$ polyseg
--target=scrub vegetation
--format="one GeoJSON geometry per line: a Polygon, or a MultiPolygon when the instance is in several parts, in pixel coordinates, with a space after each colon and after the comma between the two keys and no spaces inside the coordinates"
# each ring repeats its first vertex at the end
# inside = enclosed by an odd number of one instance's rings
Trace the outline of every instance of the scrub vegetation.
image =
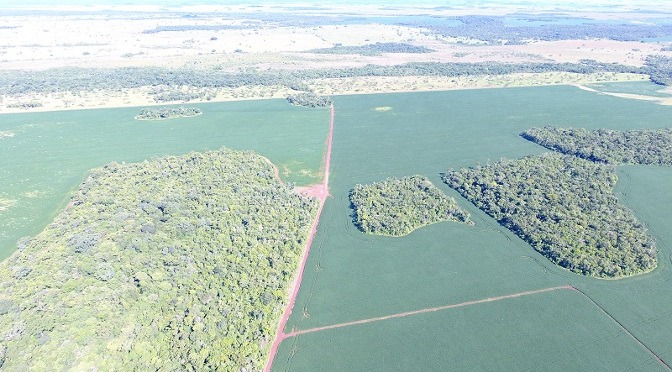
{"type": "Polygon", "coordinates": [[[289,103],[293,105],[307,107],[311,108],[322,107],[328,107],[332,104],[332,100],[328,97],[321,96],[311,92],[306,93],[300,93],[291,95],[286,98],[289,103]]]}
{"type": "Polygon", "coordinates": [[[672,165],[672,129],[619,131],[602,129],[592,131],[579,128],[567,128],[546,127],[542,128],[531,128],[522,133],[522,137],[552,150],[600,163],[620,164],[672,165]]]}
{"type": "Polygon", "coordinates": [[[313,218],[318,205],[275,179],[273,165],[255,153],[225,150],[165,157],[139,163],[125,164],[112,163],[94,171],[83,183],[67,209],[37,237],[23,241],[19,251],[0,264],[0,365],[9,370],[258,370],[262,368],[313,218]]]}
{"type": "Polygon", "coordinates": [[[495,164],[448,171],[444,176],[444,181],[477,206],[520,237],[553,262],[576,273],[603,278],[618,278],[647,272],[656,267],[655,243],[645,228],[630,211],[619,204],[612,191],[617,181],[617,176],[613,167],[595,163],[571,156],[550,153],[539,156],[528,156],[518,160],[503,160],[495,164]]]}
{"type": "MultiPolygon", "coordinates": [[[[517,73],[564,72],[584,73],[605,72],[632,73],[646,73],[642,68],[610,63],[604,63],[591,60],[582,60],[578,63],[504,63],[495,61],[472,63],[452,62],[448,63],[434,62],[414,62],[388,66],[370,65],[359,67],[304,70],[299,71],[281,70],[243,72],[228,72],[220,70],[181,68],[149,67],[94,68],[67,67],[33,71],[19,70],[8,70],[6,74],[0,75],[0,94],[9,95],[32,93],[50,93],[66,91],[76,92],[101,89],[105,90],[126,89],[144,87],[178,87],[215,88],[220,87],[233,88],[245,86],[284,86],[298,91],[309,90],[305,82],[314,79],[377,76],[441,76],[498,75],[517,73]]],[[[160,98],[167,93],[157,90],[160,98]]],[[[189,97],[180,96],[174,98],[184,100],[189,97]]]]}
{"type": "Polygon", "coordinates": [[[145,109],[141,110],[139,114],[135,118],[138,120],[163,120],[177,118],[183,118],[197,116],[203,113],[199,108],[185,107],[170,107],[168,108],[161,108],[145,109]]]}
{"type": "Polygon", "coordinates": [[[378,43],[358,46],[353,46],[335,45],[334,47],[309,50],[308,53],[327,54],[356,54],[368,56],[373,56],[380,55],[384,53],[412,53],[416,54],[421,53],[429,53],[433,51],[431,49],[406,43],[384,42],[386,43],[376,42],[378,43]]]}
{"type": "Polygon", "coordinates": [[[368,185],[357,185],[350,191],[350,199],[353,210],[353,221],[360,230],[366,233],[379,235],[398,236],[406,235],[423,226],[443,221],[469,222],[469,214],[461,209],[455,200],[445,195],[425,177],[419,176],[400,178],[391,178],[368,185]]]}

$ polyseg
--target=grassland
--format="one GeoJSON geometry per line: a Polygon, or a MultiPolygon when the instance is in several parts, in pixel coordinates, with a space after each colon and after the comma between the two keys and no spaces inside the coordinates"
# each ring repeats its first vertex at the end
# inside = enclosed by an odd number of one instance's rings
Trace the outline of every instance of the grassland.
{"type": "Polygon", "coordinates": [[[542,125],[570,126],[579,123],[590,130],[608,127],[616,130],[661,129],[669,125],[670,108],[652,103],[602,95],[568,86],[552,87],[493,89],[427,93],[342,96],[333,98],[339,110],[334,140],[331,193],[334,197],[327,200],[295,308],[285,331],[302,330],[515,293],[572,284],[596,302],[597,306],[574,292],[546,294],[423,315],[300,335],[284,341],[276,359],[276,370],[313,370],[332,363],[334,370],[347,370],[361,366],[373,370],[394,370],[397,365],[430,370],[445,366],[486,369],[495,362],[512,368],[547,369],[555,365],[579,368],[567,354],[579,353],[581,362],[614,369],[630,366],[656,370],[661,364],[629,335],[628,331],[664,360],[672,360],[672,348],[668,338],[672,316],[668,299],[672,237],[666,227],[672,203],[663,186],[672,182],[670,170],[647,166],[617,167],[619,179],[614,193],[647,227],[659,246],[657,270],[639,277],[617,281],[599,281],[561,270],[476,207],[462,203],[476,225],[434,224],[401,238],[362,235],[350,221],[348,191],[356,184],[368,184],[384,178],[423,174],[450,196],[463,201],[457,192],[440,183],[439,173],[448,168],[467,167],[507,158],[514,159],[543,152],[543,148],[519,138],[519,133],[530,127],[542,125]],[[619,321],[626,328],[620,329],[599,307],[619,321]],[[481,315],[462,316],[470,311],[481,315]]]}
{"type": "Polygon", "coordinates": [[[14,136],[0,139],[0,177],[3,181],[0,199],[12,201],[12,205],[0,212],[0,257],[6,257],[15,250],[17,240],[24,236],[35,236],[67,205],[75,189],[91,169],[111,161],[124,162],[135,162],[156,156],[185,153],[193,150],[216,149],[224,146],[240,150],[254,150],[270,159],[277,165],[282,179],[293,184],[308,185],[319,181],[325,137],[328,131],[329,109],[310,109],[288,105],[283,99],[268,101],[201,104],[197,106],[204,114],[196,117],[175,119],[159,122],[134,120],[138,108],[109,109],[2,115],[2,131],[13,132],[14,136]]]}

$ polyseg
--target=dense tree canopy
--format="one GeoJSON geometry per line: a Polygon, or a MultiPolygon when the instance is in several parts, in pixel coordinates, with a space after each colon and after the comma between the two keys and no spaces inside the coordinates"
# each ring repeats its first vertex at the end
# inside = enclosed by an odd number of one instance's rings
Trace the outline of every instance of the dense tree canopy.
{"type": "Polygon", "coordinates": [[[613,164],[641,164],[672,165],[672,129],[653,130],[645,129],[641,130],[619,131],[602,129],[591,131],[579,128],[568,128],[545,127],[541,128],[531,128],[522,133],[520,136],[547,148],[563,153],[577,156],[592,161],[613,164]]]}
{"type": "Polygon", "coordinates": [[[647,74],[649,74],[651,81],[657,84],[664,85],[672,85],[672,57],[668,57],[660,55],[656,55],[647,57],[644,68],[647,74]]]}
{"type": "Polygon", "coordinates": [[[311,92],[307,92],[305,93],[299,93],[290,95],[286,98],[289,103],[293,105],[308,107],[312,108],[319,107],[329,107],[333,101],[328,97],[321,96],[311,92]]]}
{"type": "Polygon", "coordinates": [[[363,232],[380,235],[401,236],[409,234],[414,230],[423,226],[442,221],[448,221],[469,222],[469,214],[461,209],[454,199],[445,195],[425,177],[418,176],[399,178],[391,178],[368,185],[357,185],[350,191],[350,198],[353,210],[353,220],[357,227],[363,232]]]}
{"type": "Polygon", "coordinates": [[[9,370],[237,370],[261,370],[286,300],[288,288],[298,265],[317,204],[276,180],[273,167],[266,159],[251,152],[225,150],[166,157],[135,164],[110,164],[94,171],[81,186],[69,207],[36,238],[22,240],[16,253],[0,264],[0,365],[9,370]]]}
{"type": "Polygon", "coordinates": [[[656,267],[655,244],[645,228],[628,209],[618,204],[618,200],[612,193],[617,177],[613,167],[591,162],[571,156],[550,153],[539,156],[530,156],[517,160],[506,160],[490,165],[458,170],[449,170],[444,176],[445,182],[555,263],[574,272],[602,278],[615,278],[634,275],[649,271],[656,267]]]}
{"type": "Polygon", "coordinates": [[[142,109],[139,114],[135,118],[138,120],[164,120],[173,118],[190,117],[196,116],[202,114],[202,112],[200,109],[191,107],[160,107],[156,108],[142,109]]]}

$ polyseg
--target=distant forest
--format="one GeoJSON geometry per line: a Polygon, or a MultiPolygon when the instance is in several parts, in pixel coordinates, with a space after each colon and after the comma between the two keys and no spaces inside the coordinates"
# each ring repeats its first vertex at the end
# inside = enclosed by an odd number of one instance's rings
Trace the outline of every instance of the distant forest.
{"type": "Polygon", "coordinates": [[[406,43],[391,43],[393,42],[379,43],[354,46],[336,45],[330,48],[313,49],[308,51],[308,53],[327,54],[356,54],[368,56],[373,56],[385,53],[411,53],[415,54],[422,53],[429,53],[434,50],[421,46],[417,46],[406,43]]]}
{"type": "Polygon", "coordinates": [[[277,85],[285,86],[298,91],[309,91],[305,81],[323,78],[341,78],[375,76],[442,76],[455,77],[473,75],[499,75],[515,73],[568,72],[581,73],[609,72],[628,73],[646,73],[651,66],[642,68],[626,66],[614,63],[603,63],[590,60],[583,60],[578,63],[507,63],[495,62],[461,63],[416,62],[390,66],[369,65],[355,68],[320,69],[297,71],[274,70],[261,72],[243,72],[235,73],[218,70],[176,69],[156,67],[131,67],[108,69],[69,67],[35,71],[11,70],[0,75],[0,94],[51,93],[65,91],[76,92],[94,90],[136,88],[146,86],[188,86],[206,88],[227,87],[232,88],[250,85],[272,86],[277,85]]]}
{"type": "MultiPolygon", "coordinates": [[[[198,30],[213,31],[224,29],[255,29],[269,24],[280,27],[315,27],[331,25],[350,25],[376,23],[383,23],[393,25],[424,28],[445,37],[470,39],[489,44],[523,44],[533,41],[550,41],[576,39],[605,39],[623,41],[641,41],[666,37],[672,34],[672,24],[637,24],[571,17],[563,15],[535,14],[526,14],[499,16],[468,15],[464,16],[395,16],[385,17],[334,15],[302,15],[286,13],[260,12],[256,13],[232,13],[224,16],[223,20],[246,19],[246,22],[236,25],[180,25],[162,26],[142,31],[146,33],[198,30]]],[[[200,14],[183,14],[183,18],[198,17],[200,14]]]]}
{"type": "Polygon", "coordinates": [[[672,165],[672,129],[652,130],[646,129],[640,130],[620,131],[601,129],[592,131],[580,128],[567,128],[546,127],[542,128],[531,128],[522,133],[522,137],[552,150],[586,159],[595,162],[613,164],[637,164],[660,165],[672,165]]]}
{"type": "Polygon", "coordinates": [[[513,25],[505,23],[508,17],[470,15],[466,16],[448,18],[448,20],[459,21],[459,25],[448,25],[434,24],[426,26],[435,33],[448,37],[476,39],[491,44],[524,44],[531,41],[551,41],[577,39],[605,39],[623,41],[639,41],[669,36],[672,32],[672,25],[665,24],[659,25],[653,25],[601,22],[597,20],[584,19],[582,23],[572,24],[570,17],[534,16],[524,16],[522,20],[530,22],[539,22],[539,25],[513,25]]]}

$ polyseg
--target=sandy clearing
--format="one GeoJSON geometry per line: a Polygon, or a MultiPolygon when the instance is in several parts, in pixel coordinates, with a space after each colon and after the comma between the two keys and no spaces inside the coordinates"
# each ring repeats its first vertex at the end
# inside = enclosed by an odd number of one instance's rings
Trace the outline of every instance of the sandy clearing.
{"type": "Polygon", "coordinates": [[[574,84],[572,85],[582,90],[583,90],[599,94],[628,99],[642,100],[647,101],[652,101],[662,105],[672,105],[672,97],[663,97],[643,95],[638,94],[624,93],[608,92],[604,92],[588,87],[578,84],[574,84]]]}

